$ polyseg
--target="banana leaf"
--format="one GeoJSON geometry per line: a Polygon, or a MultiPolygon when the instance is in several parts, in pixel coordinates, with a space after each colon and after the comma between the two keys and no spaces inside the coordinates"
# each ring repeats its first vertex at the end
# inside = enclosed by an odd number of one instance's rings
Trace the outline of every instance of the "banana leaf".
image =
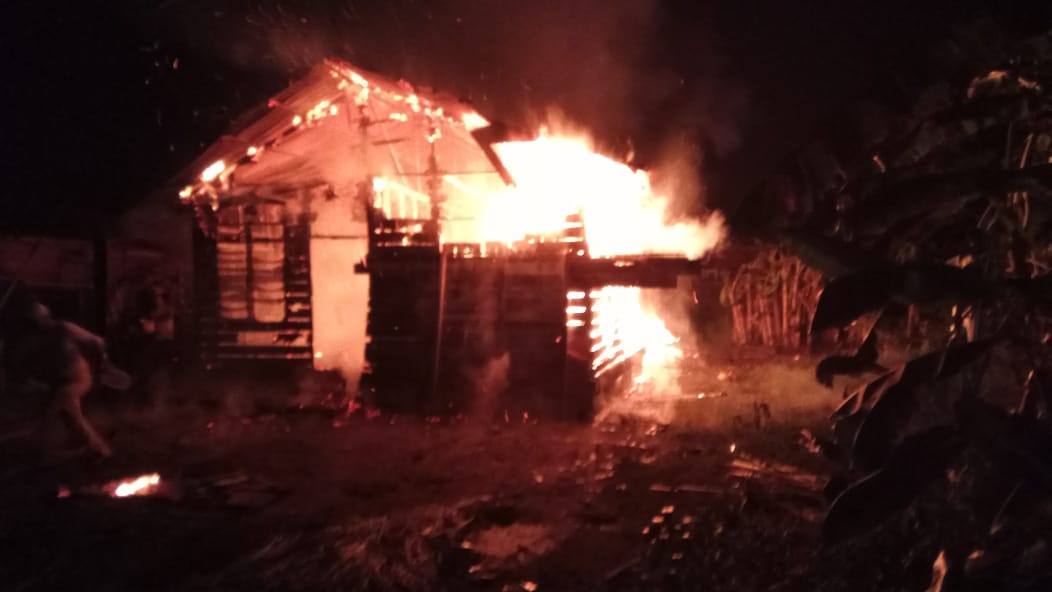
{"type": "Polygon", "coordinates": [[[970,303],[993,294],[992,286],[971,269],[963,269],[948,265],[936,264],[911,263],[899,265],[884,265],[865,269],[831,280],[820,296],[811,327],[811,333],[816,334],[827,329],[843,326],[863,315],[880,309],[893,302],[904,304],[929,304],[942,301],[958,304],[970,303]]]}
{"type": "Polygon", "coordinates": [[[968,438],[997,458],[999,467],[1010,472],[1020,479],[1044,490],[1047,495],[1052,495],[1052,436],[1047,423],[1017,414],[1011,414],[990,403],[971,397],[963,397],[956,405],[957,422],[968,438]]]}
{"type": "Polygon", "coordinates": [[[839,239],[803,230],[785,233],[783,240],[789,250],[810,267],[819,271],[828,278],[834,278],[882,263],[881,257],[858,246],[839,239]]]}
{"type": "Polygon", "coordinates": [[[1018,169],[1007,169],[984,167],[897,180],[888,178],[873,194],[869,195],[850,212],[853,227],[867,233],[878,232],[898,222],[923,215],[951,205],[956,207],[985,195],[1002,195],[1006,193],[1028,191],[1039,192],[1052,190],[1052,165],[1039,165],[1018,169]]]}
{"type": "Polygon", "coordinates": [[[852,484],[835,499],[828,512],[823,525],[823,535],[829,542],[838,542],[869,530],[887,520],[890,515],[907,507],[916,497],[925,485],[942,476],[946,468],[959,456],[966,442],[952,426],[938,426],[927,431],[907,437],[895,450],[887,465],[852,484]]]}
{"type": "Polygon", "coordinates": [[[816,368],[816,380],[828,387],[832,387],[834,378],[839,375],[846,375],[857,376],[870,372],[886,372],[887,369],[877,364],[879,353],[876,340],[877,336],[875,325],[870,331],[865,340],[854,354],[850,356],[834,355],[828,356],[820,361],[816,368]]]}
{"type": "Polygon", "coordinates": [[[837,409],[832,413],[831,418],[835,421],[868,411],[873,401],[879,398],[885,390],[897,382],[901,377],[901,369],[885,373],[874,380],[859,388],[845,399],[837,409]]]}
{"type": "Polygon", "coordinates": [[[987,339],[926,354],[908,362],[901,368],[899,378],[895,383],[874,393],[870,408],[855,437],[852,448],[853,459],[862,466],[875,467],[885,465],[897,442],[901,437],[918,405],[918,388],[930,382],[955,375],[985,355],[996,341],[987,339]]]}

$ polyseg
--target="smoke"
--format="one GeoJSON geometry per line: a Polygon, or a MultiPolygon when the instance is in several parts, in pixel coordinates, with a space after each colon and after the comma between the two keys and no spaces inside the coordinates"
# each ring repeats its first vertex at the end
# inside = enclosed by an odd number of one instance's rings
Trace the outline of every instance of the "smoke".
{"type": "Polygon", "coordinates": [[[290,81],[327,56],[340,57],[362,67],[446,91],[472,101],[484,115],[516,125],[530,126],[554,106],[589,129],[591,136],[617,149],[634,148],[643,165],[651,165],[669,143],[693,144],[693,152],[709,151],[722,155],[737,148],[749,98],[741,83],[735,80],[719,47],[719,37],[699,7],[670,7],[657,0],[536,0],[532,2],[457,0],[388,0],[382,3],[353,0],[184,0],[163,2],[160,9],[140,16],[167,30],[169,38],[196,54],[220,61],[237,70],[270,73],[290,81]]]}
{"type": "Polygon", "coordinates": [[[474,397],[472,403],[471,410],[478,417],[488,420],[495,416],[500,405],[500,399],[509,386],[508,374],[511,363],[510,352],[505,352],[501,355],[489,358],[480,367],[470,371],[469,376],[474,397]]]}

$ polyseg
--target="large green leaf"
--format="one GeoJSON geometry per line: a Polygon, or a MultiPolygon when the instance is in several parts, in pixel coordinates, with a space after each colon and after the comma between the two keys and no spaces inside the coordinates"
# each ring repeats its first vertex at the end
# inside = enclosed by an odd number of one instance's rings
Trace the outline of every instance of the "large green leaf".
{"type": "Polygon", "coordinates": [[[893,168],[907,167],[923,161],[933,155],[960,149],[961,144],[969,142],[974,136],[991,127],[1001,127],[1008,121],[1015,121],[1026,117],[1031,111],[1027,97],[1015,95],[1006,96],[984,97],[957,103],[933,115],[919,124],[908,134],[891,138],[877,148],[879,155],[893,168]]]}
{"type": "Polygon", "coordinates": [[[843,240],[804,230],[799,230],[785,233],[784,241],[789,250],[811,268],[818,270],[826,277],[833,278],[883,263],[881,257],[864,249],[843,240]]]}
{"type": "Polygon", "coordinates": [[[942,476],[947,466],[957,458],[964,446],[964,441],[953,427],[940,426],[905,439],[895,450],[893,455],[885,467],[870,474],[846,488],[834,501],[827,514],[823,528],[826,539],[832,542],[840,541],[868,530],[885,521],[891,514],[904,508],[915,498],[924,485],[942,476]]]}
{"type": "MultiPolygon", "coordinates": [[[[899,379],[893,384],[878,391],[872,400],[870,408],[856,434],[852,449],[853,459],[862,466],[871,467],[881,466],[886,462],[897,442],[901,439],[916,408],[919,387],[936,380],[955,375],[985,355],[996,341],[983,340],[926,354],[910,361],[902,367],[899,379]]],[[[945,418],[948,423],[953,418],[945,418]]]]}
{"type": "Polygon", "coordinates": [[[955,207],[986,195],[1002,195],[1012,192],[1032,191],[1036,192],[1052,190],[1052,165],[1038,165],[1020,169],[978,168],[897,180],[889,178],[874,194],[869,195],[850,212],[852,227],[866,233],[878,232],[898,222],[923,215],[951,205],[955,207]]]}
{"type": "Polygon", "coordinates": [[[927,353],[911,360],[904,365],[899,383],[907,385],[914,388],[929,381],[947,377],[954,375],[985,356],[994,345],[998,344],[1001,340],[995,337],[975,341],[927,353]]]}
{"type": "Polygon", "coordinates": [[[830,328],[841,327],[863,315],[881,309],[893,300],[902,283],[902,272],[898,266],[878,266],[864,269],[832,280],[825,287],[820,296],[810,330],[813,335],[830,328]]]}
{"type": "Polygon", "coordinates": [[[868,411],[874,400],[878,399],[886,389],[895,384],[901,377],[901,367],[899,369],[882,375],[856,390],[844,400],[840,406],[834,411],[831,417],[835,421],[868,411]]]}
{"type": "Polygon", "coordinates": [[[1052,308],[1052,272],[1048,272],[1037,277],[1025,279],[1014,279],[1006,280],[1002,283],[1007,289],[1021,296],[1025,299],[1033,306],[1047,310],[1052,308]]]}
{"type": "Polygon", "coordinates": [[[819,362],[816,368],[816,379],[822,384],[828,387],[832,387],[834,378],[839,375],[859,376],[871,372],[885,372],[887,369],[877,364],[878,354],[875,326],[869,333],[866,339],[852,356],[833,355],[826,357],[819,362]]]}
{"type": "Polygon", "coordinates": [[[1047,423],[1017,414],[1011,414],[990,403],[971,397],[963,397],[956,405],[957,421],[962,431],[974,442],[991,453],[998,462],[999,467],[1013,474],[1018,478],[1043,489],[1047,495],[1052,495],[1052,434],[1047,423]]]}
{"type": "Polygon", "coordinates": [[[929,304],[942,301],[959,304],[970,303],[990,295],[993,291],[992,286],[973,270],[940,264],[909,263],[900,265],[882,265],[861,270],[835,279],[829,282],[821,294],[811,326],[812,335],[830,328],[844,326],[864,314],[878,310],[893,302],[905,304],[929,304]]]}

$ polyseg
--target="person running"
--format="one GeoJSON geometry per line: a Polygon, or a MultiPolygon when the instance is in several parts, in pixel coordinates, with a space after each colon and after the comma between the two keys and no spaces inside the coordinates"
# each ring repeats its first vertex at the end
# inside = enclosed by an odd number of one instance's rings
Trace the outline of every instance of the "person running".
{"type": "Polygon", "coordinates": [[[67,422],[97,455],[107,457],[112,454],[112,447],[84,415],[81,401],[99,384],[119,389],[127,388],[131,378],[109,362],[105,342],[102,338],[73,323],[54,318],[46,307],[31,299],[15,305],[6,311],[3,336],[5,373],[9,383],[15,383],[33,390],[42,390],[49,394],[43,409],[41,425],[45,440],[49,440],[67,422]]]}

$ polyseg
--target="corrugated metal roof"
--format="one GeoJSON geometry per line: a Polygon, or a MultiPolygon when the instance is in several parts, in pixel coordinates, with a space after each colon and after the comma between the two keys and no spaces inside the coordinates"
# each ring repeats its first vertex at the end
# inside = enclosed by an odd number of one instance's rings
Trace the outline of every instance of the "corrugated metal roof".
{"type": "Polygon", "coordinates": [[[327,60],[312,69],[306,76],[272,98],[265,107],[251,111],[238,119],[227,133],[214,143],[180,175],[178,182],[192,187],[192,193],[222,193],[237,184],[238,169],[251,163],[253,172],[242,171],[241,177],[266,178],[268,183],[277,175],[290,175],[303,182],[316,176],[322,181],[328,172],[324,160],[341,147],[331,145],[335,140],[344,145],[343,158],[350,156],[349,150],[362,149],[366,167],[375,168],[374,175],[422,177],[426,167],[421,164],[421,154],[435,153],[445,174],[497,174],[492,158],[478,143],[471,131],[489,124],[472,107],[454,98],[357,68],[341,60],[327,60]],[[314,142],[302,138],[325,126],[331,129],[313,133],[314,142]],[[269,174],[261,177],[259,172],[269,160],[269,174]]]}

